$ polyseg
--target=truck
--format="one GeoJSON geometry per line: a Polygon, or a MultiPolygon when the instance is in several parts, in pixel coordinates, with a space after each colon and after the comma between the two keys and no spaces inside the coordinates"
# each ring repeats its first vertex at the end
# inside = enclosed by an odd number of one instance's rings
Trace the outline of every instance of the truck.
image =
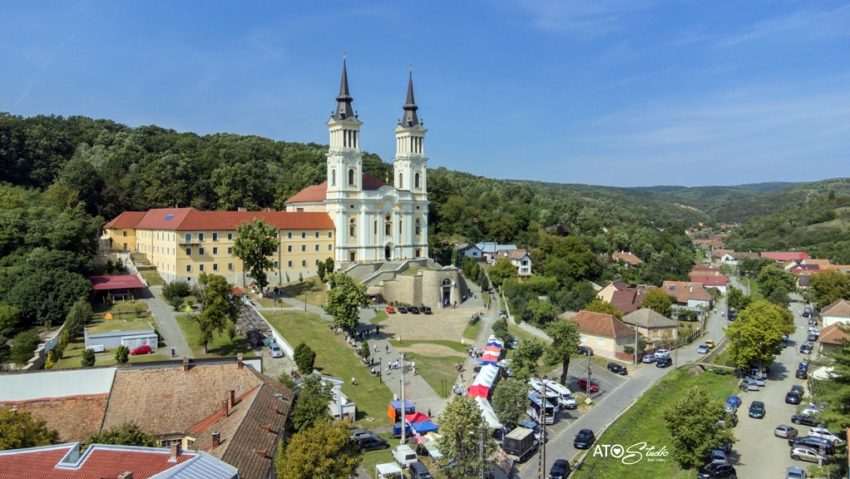
{"type": "Polygon", "coordinates": [[[523,427],[517,427],[508,433],[505,437],[501,447],[507,456],[511,458],[514,462],[523,462],[531,453],[537,449],[539,443],[536,438],[533,430],[523,427]]]}
{"type": "Polygon", "coordinates": [[[410,446],[403,444],[396,446],[392,449],[392,455],[398,464],[403,468],[407,467],[418,460],[415,452],[410,446]]]}
{"type": "Polygon", "coordinates": [[[577,404],[575,398],[569,388],[555,381],[545,380],[545,383],[548,389],[558,394],[558,402],[562,408],[572,410],[577,408],[577,404]]]}

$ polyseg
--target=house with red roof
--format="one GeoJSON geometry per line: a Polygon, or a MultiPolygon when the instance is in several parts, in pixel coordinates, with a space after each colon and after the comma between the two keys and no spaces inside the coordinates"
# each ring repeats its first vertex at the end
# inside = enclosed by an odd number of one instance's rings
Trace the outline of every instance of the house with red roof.
{"type": "Polygon", "coordinates": [[[630,313],[639,309],[647,291],[647,287],[642,286],[634,288],[618,280],[614,280],[602,289],[596,294],[596,298],[612,305],[624,314],[630,313]]]}
{"type": "Polygon", "coordinates": [[[628,359],[632,356],[624,354],[624,347],[630,345],[634,346],[635,338],[635,330],[613,315],[582,310],[567,320],[578,324],[582,345],[590,347],[595,355],[599,355],[614,359],[628,359]]]}
{"type": "Polygon", "coordinates": [[[691,282],[700,284],[705,288],[713,288],[718,290],[721,294],[725,294],[730,280],[718,270],[714,269],[694,269],[689,274],[689,278],[691,282]]]}
{"type": "Polygon", "coordinates": [[[761,252],[760,257],[774,261],[778,263],[799,262],[809,258],[808,254],[804,252],[786,251],[770,251],[766,252],[761,252]]]}
{"type": "Polygon", "coordinates": [[[674,302],[673,307],[693,311],[697,311],[710,309],[713,303],[713,297],[705,288],[701,283],[695,282],[673,281],[664,281],[661,288],[667,295],[672,297],[674,302]]]}
{"type": "Polygon", "coordinates": [[[613,261],[618,262],[624,264],[629,267],[637,267],[644,262],[638,257],[630,252],[621,251],[612,253],[611,257],[613,261]]]}

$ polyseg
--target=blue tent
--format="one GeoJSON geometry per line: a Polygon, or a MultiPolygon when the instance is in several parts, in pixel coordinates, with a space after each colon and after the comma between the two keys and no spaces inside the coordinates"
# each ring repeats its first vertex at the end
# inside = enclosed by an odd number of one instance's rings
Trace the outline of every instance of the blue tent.
{"type": "MultiPolygon", "coordinates": [[[[404,414],[410,414],[415,412],[414,402],[408,400],[404,402],[404,414]]],[[[390,401],[391,408],[392,407],[398,411],[400,411],[402,407],[402,401],[390,401]]]]}
{"type": "Polygon", "coordinates": [[[417,434],[425,434],[429,432],[435,432],[439,430],[439,427],[431,421],[421,421],[410,425],[417,434]]]}

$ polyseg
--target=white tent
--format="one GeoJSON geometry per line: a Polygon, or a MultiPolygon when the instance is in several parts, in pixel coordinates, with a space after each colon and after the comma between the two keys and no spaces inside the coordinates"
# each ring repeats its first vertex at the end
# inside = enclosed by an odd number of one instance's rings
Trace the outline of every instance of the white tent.
{"type": "Polygon", "coordinates": [[[490,403],[485,399],[480,397],[476,397],[475,400],[478,406],[482,413],[482,415],[489,428],[494,430],[499,429],[503,429],[504,425],[499,421],[490,403]]]}
{"type": "Polygon", "coordinates": [[[403,471],[397,464],[393,463],[385,463],[383,464],[377,464],[376,469],[377,477],[380,479],[403,479],[403,471]]]}
{"type": "Polygon", "coordinates": [[[499,368],[496,366],[488,365],[482,367],[473,382],[473,386],[474,385],[480,384],[488,387],[492,387],[495,382],[498,376],[499,368]]]}

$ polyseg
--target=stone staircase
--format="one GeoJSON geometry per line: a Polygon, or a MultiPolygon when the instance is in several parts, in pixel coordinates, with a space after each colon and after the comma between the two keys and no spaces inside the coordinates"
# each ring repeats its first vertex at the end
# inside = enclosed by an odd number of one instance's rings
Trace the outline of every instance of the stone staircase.
{"type": "Polygon", "coordinates": [[[367,286],[377,285],[380,282],[394,279],[399,274],[412,267],[426,267],[433,263],[431,259],[417,259],[413,260],[394,261],[364,264],[357,264],[350,266],[344,270],[349,276],[367,286]]]}

